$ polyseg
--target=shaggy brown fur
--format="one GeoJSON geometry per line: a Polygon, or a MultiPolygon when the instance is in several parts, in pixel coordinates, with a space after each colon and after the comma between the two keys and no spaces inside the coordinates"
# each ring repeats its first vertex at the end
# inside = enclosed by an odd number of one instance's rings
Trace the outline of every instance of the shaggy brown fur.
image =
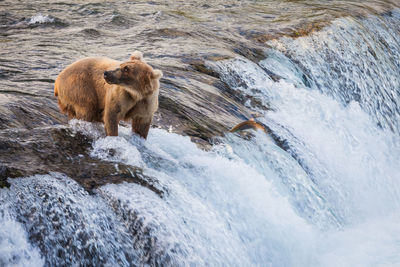
{"type": "Polygon", "coordinates": [[[68,115],[69,119],[75,118],[93,122],[104,122],[105,126],[106,135],[111,136],[118,136],[118,123],[121,119],[127,121],[132,120],[132,131],[147,139],[148,133],[153,116],[158,107],[159,84],[159,80],[162,76],[161,70],[153,70],[151,66],[142,61],[142,53],[135,51],[128,62],[121,62],[106,58],[86,58],[78,61],[68,66],[60,73],[55,82],[54,94],[58,97],[59,110],[68,115]]]}

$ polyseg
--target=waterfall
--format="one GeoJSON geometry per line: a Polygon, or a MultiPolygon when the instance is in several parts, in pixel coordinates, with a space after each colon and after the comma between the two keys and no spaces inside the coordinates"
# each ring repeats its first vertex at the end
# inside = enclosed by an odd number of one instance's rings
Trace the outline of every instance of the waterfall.
{"type": "MultiPolygon", "coordinates": [[[[358,102],[363,109],[383,128],[400,133],[400,43],[399,39],[400,33],[400,14],[398,10],[383,16],[371,16],[361,19],[347,17],[338,19],[330,26],[309,36],[295,39],[281,38],[268,43],[273,48],[285,54],[302,71],[300,74],[312,80],[314,86],[307,86],[317,89],[326,95],[331,96],[342,104],[346,105],[353,101],[358,102]]],[[[274,56],[272,60],[267,58],[261,65],[267,68],[273,64],[274,56]]],[[[275,72],[274,68],[270,70],[275,72]]]]}

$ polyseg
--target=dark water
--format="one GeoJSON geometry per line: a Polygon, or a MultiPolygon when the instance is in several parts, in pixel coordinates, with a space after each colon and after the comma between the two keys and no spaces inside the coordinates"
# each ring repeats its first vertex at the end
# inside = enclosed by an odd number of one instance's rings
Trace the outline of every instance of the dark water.
{"type": "Polygon", "coordinates": [[[207,1],[193,2],[182,1],[160,2],[143,1],[125,2],[80,1],[62,2],[57,1],[43,2],[20,1],[16,2],[1,1],[1,73],[3,90],[17,90],[40,95],[51,96],[49,84],[64,67],[79,58],[87,56],[103,55],[122,60],[128,57],[131,51],[137,49],[143,51],[151,63],[172,71],[186,67],[182,60],[207,56],[234,56],[233,52],[242,46],[249,47],[263,44],[255,43],[253,39],[262,38],[268,39],[284,34],[300,34],[308,29],[318,28],[318,22],[323,25],[338,17],[388,12],[396,5],[397,1],[330,1],[216,1],[209,5],[207,1]]]}
{"type": "Polygon", "coordinates": [[[159,265],[174,266],[395,266],[400,264],[399,230],[400,190],[400,6],[398,1],[178,1],[116,1],[24,2],[0,1],[0,177],[29,176],[25,178],[7,179],[11,186],[0,190],[0,266],[57,266],[84,265],[129,266],[159,265]],[[149,64],[165,72],[161,83],[160,108],[146,142],[130,134],[130,130],[120,125],[120,137],[105,138],[102,126],[77,121],[69,122],[59,112],[53,92],[54,80],[62,69],[77,59],[88,56],[106,56],[120,60],[127,59],[133,50],[142,51],[149,64]],[[272,139],[259,132],[245,139],[229,134],[219,137],[235,124],[255,116],[272,130],[272,139]],[[113,184],[129,180],[129,166],[139,170],[133,183],[113,184]]]}

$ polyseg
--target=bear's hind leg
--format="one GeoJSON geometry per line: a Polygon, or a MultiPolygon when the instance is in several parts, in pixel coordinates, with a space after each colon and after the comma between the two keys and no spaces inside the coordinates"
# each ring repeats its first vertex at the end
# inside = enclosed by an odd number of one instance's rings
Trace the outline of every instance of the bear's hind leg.
{"type": "Polygon", "coordinates": [[[98,117],[98,116],[95,111],[97,109],[94,109],[90,107],[86,107],[74,106],[73,109],[74,117],[78,119],[88,121],[90,122],[99,121],[95,119],[98,117]]]}
{"type": "Polygon", "coordinates": [[[62,113],[66,114],[68,116],[68,120],[70,120],[74,118],[76,118],[76,114],[74,109],[73,106],[73,105],[68,104],[64,104],[60,99],[59,97],[58,99],[58,103],[59,109],[60,109],[62,113]]]}
{"type": "Polygon", "coordinates": [[[59,109],[60,109],[62,113],[67,114],[68,111],[67,106],[68,105],[64,105],[61,101],[59,97],[58,99],[58,103],[59,109]]]}

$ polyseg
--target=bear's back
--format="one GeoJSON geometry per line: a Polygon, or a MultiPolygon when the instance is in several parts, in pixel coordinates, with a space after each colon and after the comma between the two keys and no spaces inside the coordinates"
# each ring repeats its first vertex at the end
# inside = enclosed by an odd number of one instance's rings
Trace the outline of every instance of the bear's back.
{"type": "Polygon", "coordinates": [[[104,79],[104,71],[112,69],[118,68],[121,62],[107,58],[84,58],[73,63],[65,68],[58,76],[55,83],[55,95],[58,95],[59,104],[65,106],[74,107],[75,111],[79,109],[81,110],[86,109],[85,114],[93,113],[89,117],[98,117],[104,108],[104,103],[106,91],[112,86],[107,84],[104,79]]]}
{"type": "Polygon", "coordinates": [[[113,59],[105,58],[99,58],[89,57],[77,61],[73,63],[68,66],[59,74],[58,78],[66,78],[68,77],[73,78],[77,76],[83,77],[85,74],[89,78],[103,81],[103,75],[104,71],[114,69],[118,67],[122,63],[113,59]]]}

